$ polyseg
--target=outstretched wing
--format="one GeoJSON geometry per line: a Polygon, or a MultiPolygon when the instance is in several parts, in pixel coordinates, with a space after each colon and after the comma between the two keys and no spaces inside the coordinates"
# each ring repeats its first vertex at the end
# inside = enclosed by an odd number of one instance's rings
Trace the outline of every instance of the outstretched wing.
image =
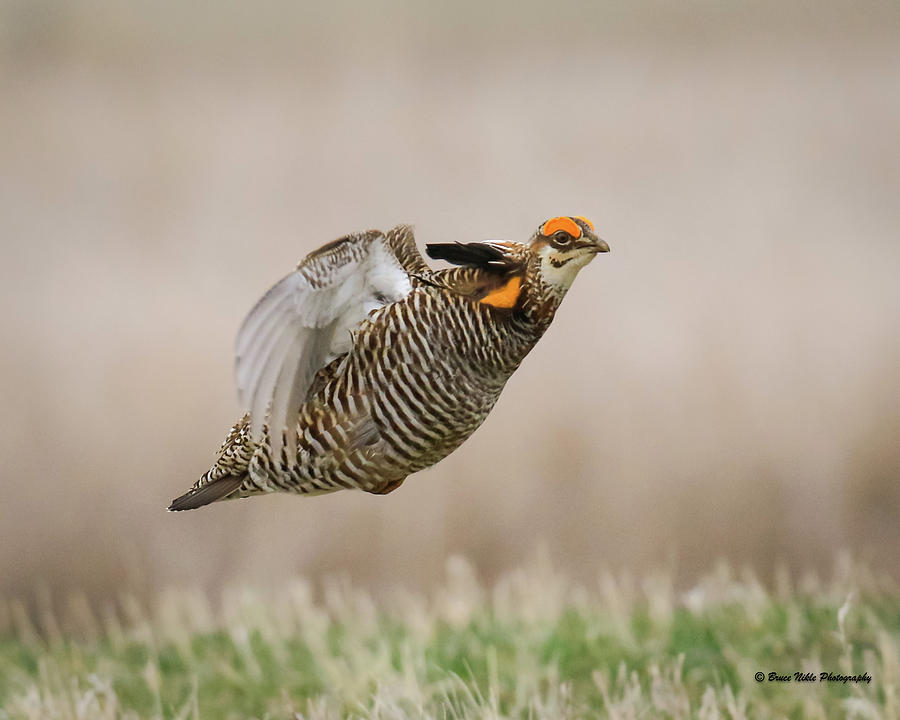
{"type": "Polygon", "coordinates": [[[264,422],[268,425],[273,458],[278,458],[286,441],[289,458],[296,453],[296,433],[291,431],[297,422],[297,416],[317,372],[336,357],[350,349],[350,331],[374,309],[404,297],[412,290],[408,271],[417,271],[424,262],[416,250],[411,228],[401,225],[385,235],[377,231],[348,235],[311,253],[298,264],[296,270],[272,287],[253,308],[240,328],[236,344],[236,375],[240,400],[251,415],[251,434],[256,439],[260,439],[264,422]]]}

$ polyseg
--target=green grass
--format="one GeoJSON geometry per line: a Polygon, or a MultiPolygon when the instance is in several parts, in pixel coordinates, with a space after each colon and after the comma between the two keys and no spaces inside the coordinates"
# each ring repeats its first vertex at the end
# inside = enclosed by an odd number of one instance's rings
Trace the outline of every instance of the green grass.
{"type": "Polygon", "coordinates": [[[31,614],[15,600],[0,604],[0,719],[150,718],[647,718],[900,718],[900,594],[890,582],[844,562],[827,583],[808,576],[795,587],[783,575],[776,590],[765,590],[748,572],[737,577],[723,565],[686,593],[677,593],[664,573],[637,579],[604,575],[591,587],[577,587],[556,574],[545,560],[506,576],[490,588],[484,587],[464,560],[450,560],[445,584],[427,597],[397,592],[377,601],[343,583],[326,584],[318,598],[301,580],[269,593],[234,588],[213,602],[198,592],[167,590],[146,607],[127,596],[97,608],[76,597],[54,606],[45,598],[31,614]],[[755,672],[870,674],[869,684],[755,682],[755,672]]]}

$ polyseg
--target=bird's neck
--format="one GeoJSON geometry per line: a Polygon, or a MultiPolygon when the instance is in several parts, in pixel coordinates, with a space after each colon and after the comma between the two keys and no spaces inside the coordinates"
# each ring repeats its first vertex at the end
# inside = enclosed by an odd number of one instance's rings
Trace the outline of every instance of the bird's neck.
{"type": "Polygon", "coordinates": [[[551,323],[560,304],[566,293],[566,289],[559,288],[545,281],[540,270],[540,260],[536,258],[527,264],[524,286],[525,294],[522,304],[522,313],[529,322],[543,329],[551,323]]]}

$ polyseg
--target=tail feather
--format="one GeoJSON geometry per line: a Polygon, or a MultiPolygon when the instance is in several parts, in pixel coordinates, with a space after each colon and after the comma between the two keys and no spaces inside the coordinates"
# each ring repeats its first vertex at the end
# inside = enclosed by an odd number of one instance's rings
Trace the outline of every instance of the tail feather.
{"type": "Polygon", "coordinates": [[[238,489],[245,479],[243,476],[227,475],[206,484],[198,488],[193,488],[185,494],[173,500],[167,510],[171,511],[181,511],[195,509],[225,498],[238,489]]]}

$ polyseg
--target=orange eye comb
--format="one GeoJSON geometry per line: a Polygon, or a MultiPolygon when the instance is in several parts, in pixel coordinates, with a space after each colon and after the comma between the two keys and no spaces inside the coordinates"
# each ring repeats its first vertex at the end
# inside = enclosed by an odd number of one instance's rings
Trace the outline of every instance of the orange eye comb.
{"type": "Polygon", "coordinates": [[[545,222],[540,229],[541,234],[545,236],[549,236],[558,231],[563,230],[575,238],[581,237],[582,233],[581,227],[569,217],[555,217],[545,222]]]}
{"type": "Polygon", "coordinates": [[[587,218],[583,216],[576,216],[576,219],[580,220],[586,224],[590,229],[592,231],[596,230],[595,229],[594,224],[587,218]]]}

